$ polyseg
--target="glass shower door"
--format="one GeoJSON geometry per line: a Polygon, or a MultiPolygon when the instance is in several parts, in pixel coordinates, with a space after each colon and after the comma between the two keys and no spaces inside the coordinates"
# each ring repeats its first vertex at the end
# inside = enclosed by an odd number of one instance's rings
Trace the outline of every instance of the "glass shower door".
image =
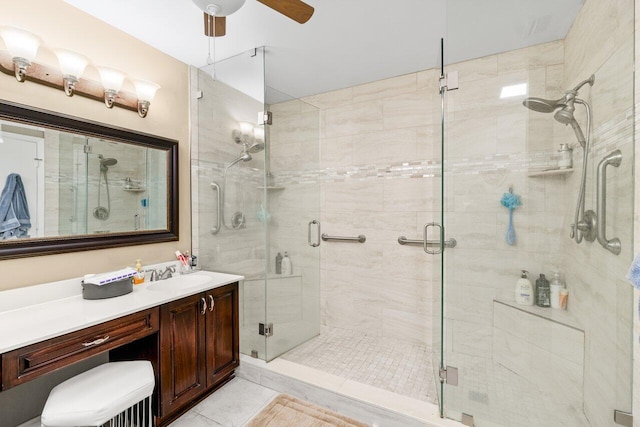
{"type": "Polygon", "coordinates": [[[320,184],[319,109],[303,100],[294,98],[267,86],[266,97],[273,124],[266,126],[267,156],[265,172],[264,200],[267,248],[266,313],[267,324],[271,329],[271,334],[266,341],[266,361],[271,360],[320,333],[320,252],[327,245],[320,246],[320,184]],[[285,264],[291,262],[292,269],[287,273],[285,264]],[[280,261],[280,268],[275,263],[285,257],[290,261],[280,261]]]}
{"type": "MultiPolygon", "coordinates": [[[[632,348],[632,287],[624,277],[633,257],[633,222],[634,104],[634,40],[633,1],[605,2],[555,2],[546,19],[527,9],[522,1],[522,22],[532,25],[520,40],[510,39],[509,47],[495,53],[479,43],[490,16],[500,16],[488,7],[468,1],[448,2],[445,72],[459,71],[459,90],[447,93],[447,129],[443,154],[447,186],[444,190],[447,234],[457,238],[457,247],[444,258],[444,364],[458,369],[458,385],[444,384],[444,416],[478,426],[614,427],[614,411],[631,412],[632,348]],[[568,290],[567,310],[516,304],[515,284],[524,269],[534,284],[543,273],[550,281],[556,271],[568,290]],[[592,241],[574,227],[583,171],[585,178],[585,211],[593,210],[603,223],[594,227],[603,241],[619,238],[622,248],[618,256],[605,248],[597,238],[592,241]],[[561,169],[559,147],[566,143],[572,150],[573,167],[561,169]],[[567,24],[555,34],[546,34],[540,24],[562,18],[567,24]],[[623,157],[619,165],[601,163],[618,149],[623,157]],[[471,46],[478,57],[464,56],[471,46]],[[579,85],[594,75],[593,84],[579,85]],[[520,203],[508,204],[507,199],[516,197],[520,203]]],[[[506,26],[504,22],[494,27],[496,36],[506,26]]]]}

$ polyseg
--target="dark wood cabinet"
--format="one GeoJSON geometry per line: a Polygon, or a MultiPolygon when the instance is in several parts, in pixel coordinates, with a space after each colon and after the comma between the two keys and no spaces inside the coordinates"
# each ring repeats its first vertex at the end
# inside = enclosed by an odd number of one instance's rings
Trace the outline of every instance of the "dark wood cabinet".
{"type": "Polygon", "coordinates": [[[165,415],[197,397],[206,387],[206,376],[202,368],[205,360],[205,318],[202,313],[203,307],[202,298],[200,294],[175,301],[161,306],[160,353],[160,382],[161,414],[165,415]]]}
{"type": "Polygon", "coordinates": [[[158,308],[156,307],[110,321],[8,352],[1,355],[2,377],[2,386],[3,390],[19,385],[76,362],[144,338],[158,331],[159,326],[158,315],[158,308]]]}
{"type": "Polygon", "coordinates": [[[239,364],[239,336],[238,303],[238,285],[232,285],[215,289],[207,293],[207,300],[210,305],[206,320],[207,349],[206,356],[207,387],[212,387],[232,373],[239,364]]]}
{"type": "Polygon", "coordinates": [[[161,306],[160,315],[160,403],[160,416],[164,419],[187,405],[228,378],[239,364],[238,284],[234,283],[178,300],[161,306]]]}
{"type": "Polygon", "coordinates": [[[173,301],[113,320],[17,349],[0,355],[0,390],[5,390],[35,379],[50,372],[101,353],[109,352],[109,360],[151,360],[156,376],[156,387],[153,406],[157,426],[166,426],[199,401],[232,378],[235,368],[239,366],[239,322],[238,283],[236,282],[173,301]]]}

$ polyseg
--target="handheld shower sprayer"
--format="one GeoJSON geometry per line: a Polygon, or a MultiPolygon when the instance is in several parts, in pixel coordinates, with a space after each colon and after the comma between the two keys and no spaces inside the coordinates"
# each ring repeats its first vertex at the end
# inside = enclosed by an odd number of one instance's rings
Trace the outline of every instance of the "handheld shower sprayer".
{"type": "Polygon", "coordinates": [[[550,113],[554,112],[554,119],[558,122],[562,124],[571,126],[577,139],[583,150],[583,164],[581,181],[574,219],[574,223],[571,227],[570,237],[578,243],[582,241],[583,237],[590,241],[595,239],[595,233],[594,223],[592,219],[585,215],[585,195],[587,167],[589,150],[591,121],[591,111],[589,103],[577,97],[579,90],[586,84],[593,86],[595,79],[595,75],[591,75],[588,79],[582,81],[576,85],[573,89],[566,91],[563,97],[557,100],[548,100],[534,97],[526,98],[523,102],[524,106],[533,111],[544,113],[550,113]],[[579,124],[575,118],[575,103],[583,105],[586,111],[586,138],[579,124]]]}

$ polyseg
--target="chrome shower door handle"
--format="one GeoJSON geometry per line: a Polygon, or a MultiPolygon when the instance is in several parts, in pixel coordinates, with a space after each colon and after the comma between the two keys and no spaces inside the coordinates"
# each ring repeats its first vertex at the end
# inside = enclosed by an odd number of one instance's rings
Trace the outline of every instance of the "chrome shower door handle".
{"type": "Polygon", "coordinates": [[[597,196],[596,205],[597,227],[597,237],[598,241],[603,247],[616,255],[620,254],[621,250],[621,243],[619,239],[615,238],[608,240],[606,237],[606,168],[610,165],[616,167],[620,166],[622,159],[622,154],[620,150],[615,150],[603,158],[598,165],[597,170],[597,196]]]}
{"type": "Polygon", "coordinates": [[[444,230],[441,224],[434,222],[425,224],[423,232],[423,245],[424,251],[428,254],[434,255],[443,253],[444,247],[444,230]],[[439,244],[437,250],[430,250],[429,248],[428,231],[429,227],[438,227],[440,232],[439,233],[439,241],[438,239],[439,244]]]}
{"type": "Polygon", "coordinates": [[[312,247],[317,247],[320,245],[321,241],[321,227],[320,222],[316,220],[313,220],[309,222],[308,227],[308,244],[312,247]],[[316,243],[312,242],[312,238],[311,236],[312,232],[311,230],[313,225],[317,225],[317,232],[316,243]]]}
{"type": "Polygon", "coordinates": [[[220,186],[216,182],[212,182],[211,185],[212,189],[216,191],[216,212],[217,216],[216,221],[216,225],[211,228],[210,232],[214,235],[220,231],[221,227],[221,222],[222,214],[221,216],[222,211],[221,202],[221,190],[220,186]]]}

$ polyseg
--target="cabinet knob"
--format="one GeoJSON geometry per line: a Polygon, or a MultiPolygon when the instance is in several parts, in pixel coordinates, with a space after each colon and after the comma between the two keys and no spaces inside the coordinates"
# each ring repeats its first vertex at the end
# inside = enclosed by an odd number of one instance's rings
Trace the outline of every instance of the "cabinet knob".
{"type": "Polygon", "coordinates": [[[210,294],[208,295],[209,301],[209,311],[213,311],[215,303],[214,300],[213,296],[210,294]]]}
{"type": "Polygon", "coordinates": [[[204,315],[206,313],[207,305],[206,301],[204,297],[202,297],[201,300],[201,314],[204,315]]]}

